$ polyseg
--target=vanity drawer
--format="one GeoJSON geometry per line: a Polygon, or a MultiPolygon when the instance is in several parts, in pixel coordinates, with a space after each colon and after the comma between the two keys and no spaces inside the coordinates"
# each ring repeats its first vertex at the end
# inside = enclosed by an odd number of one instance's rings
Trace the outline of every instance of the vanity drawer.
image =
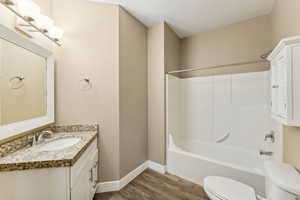
{"type": "Polygon", "coordinates": [[[93,164],[91,160],[91,159],[94,154],[94,152],[98,152],[97,145],[97,140],[96,138],[83,154],[80,158],[75,164],[75,165],[71,167],[71,188],[73,188],[75,184],[80,177],[80,175],[82,172],[82,171],[86,169],[87,165],[93,166],[91,165],[93,164]]]}

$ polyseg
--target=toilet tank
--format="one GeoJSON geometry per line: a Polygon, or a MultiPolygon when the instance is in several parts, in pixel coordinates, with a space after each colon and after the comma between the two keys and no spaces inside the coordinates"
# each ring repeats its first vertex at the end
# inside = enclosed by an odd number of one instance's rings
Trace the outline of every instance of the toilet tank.
{"type": "Polygon", "coordinates": [[[296,199],[300,197],[300,175],[297,170],[290,165],[282,163],[270,162],[270,161],[265,163],[266,177],[266,194],[267,200],[298,200],[296,199]]]}

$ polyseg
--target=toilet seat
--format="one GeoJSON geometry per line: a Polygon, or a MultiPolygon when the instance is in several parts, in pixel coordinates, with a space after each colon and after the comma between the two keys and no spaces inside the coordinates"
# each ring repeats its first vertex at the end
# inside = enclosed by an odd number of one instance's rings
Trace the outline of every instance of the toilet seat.
{"type": "Polygon", "coordinates": [[[204,180],[204,189],[205,191],[212,200],[256,200],[256,197],[254,189],[249,186],[246,185],[237,181],[232,180],[228,178],[212,176],[210,177],[206,177],[204,180]]]}

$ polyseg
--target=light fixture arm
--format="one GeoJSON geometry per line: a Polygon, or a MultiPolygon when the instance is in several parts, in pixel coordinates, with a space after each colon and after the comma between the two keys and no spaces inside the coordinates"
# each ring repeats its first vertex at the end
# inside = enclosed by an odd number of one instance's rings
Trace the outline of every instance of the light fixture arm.
{"type": "Polygon", "coordinates": [[[30,26],[36,31],[39,32],[50,40],[56,44],[56,45],[61,46],[61,45],[57,39],[56,38],[52,38],[48,35],[47,35],[45,31],[38,28],[32,21],[28,19],[24,16],[23,16],[16,10],[11,7],[15,4],[14,3],[12,0],[0,0],[0,3],[3,5],[15,14],[22,19],[30,26]]]}

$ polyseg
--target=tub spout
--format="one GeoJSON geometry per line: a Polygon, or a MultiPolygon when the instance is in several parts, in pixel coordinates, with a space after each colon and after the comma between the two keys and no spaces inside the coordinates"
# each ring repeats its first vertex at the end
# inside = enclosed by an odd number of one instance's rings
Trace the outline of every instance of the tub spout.
{"type": "Polygon", "coordinates": [[[260,153],[260,155],[271,156],[273,155],[273,152],[267,151],[265,151],[261,150],[260,153]]]}

